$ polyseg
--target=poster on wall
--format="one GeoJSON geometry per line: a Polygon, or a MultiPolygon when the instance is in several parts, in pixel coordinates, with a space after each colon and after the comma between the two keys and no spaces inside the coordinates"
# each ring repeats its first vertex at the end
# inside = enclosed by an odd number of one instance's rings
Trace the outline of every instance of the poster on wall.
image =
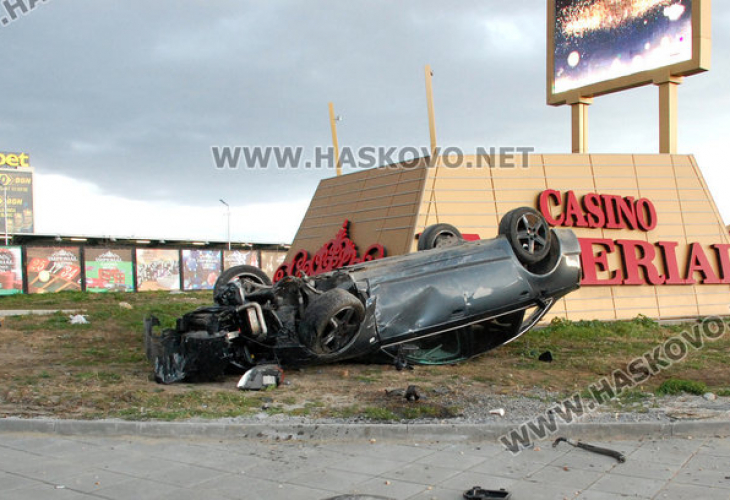
{"type": "Polygon", "coordinates": [[[258,251],[250,250],[226,250],[224,253],[224,271],[232,267],[240,265],[247,265],[259,267],[258,251]]]}
{"type": "Polygon", "coordinates": [[[88,292],[134,292],[134,280],[132,254],[132,249],[106,248],[85,248],[85,286],[88,292]]]}
{"type": "Polygon", "coordinates": [[[0,246],[0,295],[9,295],[22,293],[23,287],[23,273],[21,251],[21,247],[17,246],[0,246]]]}
{"type": "Polygon", "coordinates": [[[282,263],[284,263],[287,253],[286,251],[261,251],[261,268],[269,277],[273,277],[276,271],[282,263]]]}
{"type": "Polygon", "coordinates": [[[26,271],[28,282],[28,292],[32,294],[39,293],[52,293],[66,291],[81,291],[81,283],[80,251],[78,247],[26,247],[27,258],[26,263],[26,271]]]}
{"type": "Polygon", "coordinates": [[[214,250],[182,250],[183,262],[183,286],[184,290],[212,290],[217,279],[221,272],[221,252],[214,250]]]}
{"type": "Polygon", "coordinates": [[[137,281],[137,291],[180,290],[180,272],[179,251],[166,249],[136,249],[137,281]]]}

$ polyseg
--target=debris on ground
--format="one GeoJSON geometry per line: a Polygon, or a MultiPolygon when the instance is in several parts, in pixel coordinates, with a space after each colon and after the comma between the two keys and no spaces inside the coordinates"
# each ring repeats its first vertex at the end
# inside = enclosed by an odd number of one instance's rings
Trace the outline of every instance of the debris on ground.
{"type": "Polygon", "coordinates": [[[414,402],[419,400],[421,397],[420,391],[418,387],[414,385],[410,385],[406,390],[405,395],[405,399],[410,402],[414,402]]]}
{"type": "Polygon", "coordinates": [[[484,489],[479,486],[474,486],[474,487],[464,492],[463,498],[467,500],[477,500],[500,499],[507,499],[511,498],[511,493],[504,489],[494,490],[490,490],[484,489]]]}
{"type": "Polygon", "coordinates": [[[553,442],[553,447],[555,447],[561,442],[565,442],[574,447],[580,448],[591,452],[615,458],[619,463],[623,463],[627,460],[623,453],[613,450],[592,445],[578,441],[574,441],[564,437],[559,437],[553,442]]]}
{"type": "Polygon", "coordinates": [[[553,361],[553,357],[551,352],[549,351],[544,351],[538,358],[538,360],[544,362],[551,362],[553,361]]]}
{"type": "Polygon", "coordinates": [[[385,394],[390,397],[405,397],[406,390],[402,389],[385,389],[385,394]]]}
{"type": "Polygon", "coordinates": [[[493,409],[488,412],[492,415],[497,415],[501,417],[504,417],[505,413],[505,411],[503,408],[499,408],[497,409],[493,409]]]}
{"type": "Polygon", "coordinates": [[[237,385],[240,390],[261,390],[279,386],[283,377],[283,370],[277,365],[267,364],[255,366],[244,373],[237,385]]]}
{"type": "Polygon", "coordinates": [[[72,324],[89,324],[89,321],[88,321],[86,316],[84,315],[76,314],[78,315],[69,315],[69,322],[72,324]]]}
{"type": "Polygon", "coordinates": [[[123,301],[118,303],[119,307],[123,309],[132,310],[133,308],[133,307],[129,302],[125,302],[123,301]]]}

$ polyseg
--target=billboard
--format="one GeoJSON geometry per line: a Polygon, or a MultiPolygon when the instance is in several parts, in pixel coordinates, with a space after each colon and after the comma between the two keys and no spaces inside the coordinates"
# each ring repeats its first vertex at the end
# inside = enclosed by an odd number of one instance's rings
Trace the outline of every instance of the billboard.
{"type": "Polygon", "coordinates": [[[28,293],[51,293],[65,291],[81,291],[81,283],[80,251],[78,247],[26,247],[26,271],[28,282],[28,293]]]}
{"type": "Polygon", "coordinates": [[[7,232],[11,234],[16,233],[34,233],[33,206],[32,172],[27,169],[21,170],[16,170],[0,168],[0,232],[5,233],[7,225],[7,232]]]}
{"type": "Polygon", "coordinates": [[[183,286],[184,290],[212,290],[218,277],[221,272],[221,251],[207,250],[182,250],[183,264],[183,286]]]}
{"type": "Polygon", "coordinates": [[[253,250],[225,250],[224,255],[223,270],[226,270],[232,267],[240,265],[247,265],[259,267],[259,263],[258,252],[253,250]]]}
{"type": "Polygon", "coordinates": [[[590,97],[665,80],[670,76],[686,76],[709,69],[710,17],[708,0],[548,0],[548,100],[549,104],[562,104],[580,97],[590,97]]]}
{"type": "Polygon", "coordinates": [[[23,277],[22,256],[21,247],[17,246],[2,246],[0,249],[0,295],[9,295],[22,293],[23,289],[23,277]]]}
{"type": "Polygon", "coordinates": [[[107,248],[98,248],[86,247],[85,252],[85,289],[90,292],[134,292],[134,275],[131,249],[107,248]]]}
{"type": "Polygon", "coordinates": [[[179,251],[166,249],[137,249],[136,250],[137,282],[137,291],[174,290],[180,290],[180,272],[179,251]]]}
{"type": "Polygon", "coordinates": [[[279,266],[284,263],[287,253],[286,251],[261,251],[261,269],[272,279],[279,266]]]}

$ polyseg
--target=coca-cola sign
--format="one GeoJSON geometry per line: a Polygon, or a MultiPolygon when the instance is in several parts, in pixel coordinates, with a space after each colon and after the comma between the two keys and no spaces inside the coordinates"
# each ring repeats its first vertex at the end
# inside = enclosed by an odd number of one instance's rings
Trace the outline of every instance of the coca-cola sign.
{"type": "Polygon", "coordinates": [[[384,258],[386,254],[385,248],[379,244],[370,245],[360,257],[356,244],[349,237],[349,221],[345,220],[336,237],[326,243],[312,256],[305,250],[300,250],[294,254],[292,260],[281,265],[274,274],[274,282],[278,281],[287,276],[313,276],[332,271],[347,266],[384,258]]]}

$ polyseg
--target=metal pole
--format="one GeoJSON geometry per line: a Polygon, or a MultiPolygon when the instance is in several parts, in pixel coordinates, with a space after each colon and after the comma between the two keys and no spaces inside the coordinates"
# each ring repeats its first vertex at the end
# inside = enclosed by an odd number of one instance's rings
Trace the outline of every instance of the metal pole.
{"type": "Polygon", "coordinates": [[[4,214],[5,236],[5,246],[9,245],[8,222],[8,217],[7,219],[8,214],[7,205],[7,186],[3,186],[4,196],[3,209],[4,207],[4,214]]]}
{"type": "Polygon", "coordinates": [[[656,82],[656,84],[659,88],[660,133],[660,154],[677,154],[678,122],[678,87],[683,81],[683,77],[670,77],[664,81],[656,82]]]}
{"type": "Polygon", "coordinates": [[[332,137],[334,149],[336,169],[336,175],[338,176],[342,175],[340,162],[339,157],[339,151],[338,138],[336,124],[337,118],[334,111],[334,106],[331,101],[329,104],[329,113],[332,137]]]}
{"type": "Polygon", "coordinates": [[[427,96],[427,102],[429,125],[431,153],[431,159],[433,160],[436,155],[437,151],[436,126],[435,121],[435,115],[433,99],[433,95],[432,78],[433,74],[430,65],[426,65],[425,68],[426,92],[427,96]]]}
{"type": "Polygon", "coordinates": [[[222,199],[219,199],[220,202],[226,206],[227,210],[227,242],[228,250],[231,250],[231,246],[230,225],[230,208],[229,204],[222,199]]]}
{"type": "Polygon", "coordinates": [[[593,102],[593,98],[579,98],[574,102],[570,102],[571,107],[572,147],[572,153],[577,154],[588,154],[588,108],[593,102]]]}

